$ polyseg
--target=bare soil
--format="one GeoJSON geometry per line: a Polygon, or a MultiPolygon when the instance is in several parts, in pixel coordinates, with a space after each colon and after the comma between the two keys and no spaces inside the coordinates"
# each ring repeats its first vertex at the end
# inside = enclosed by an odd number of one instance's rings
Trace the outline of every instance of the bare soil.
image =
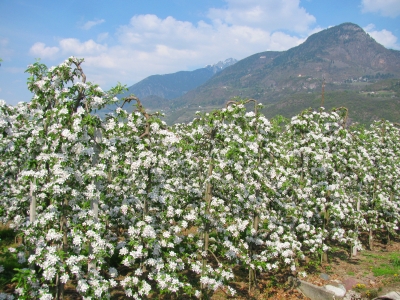
{"type": "MultiPolygon", "coordinates": [[[[392,291],[396,291],[400,293],[400,266],[397,267],[399,273],[379,276],[374,276],[374,269],[393,264],[390,260],[394,253],[400,255],[400,239],[398,238],[387,243],[384,239],[374,241],[373,250],[364,249],[354,257],[350,259],[350,252],[343,249],[338,250],[328,255],[328,262],[316,266],[310,263],[303,263],[300,269],[305,271],[309,274],[303,280],[319,286],[349,282],[354,282],[352,289],[360,293],[361,297],[356,300],[370,299],[387,294],[392,291]],[[320,274],[325,274],[329,276],[329,280],[324,280],[320,274]]],[[[256,300],[267,299],[281,300],[310,299],[289,285],[287,278],[292,274],[284,272],[281,277],[274,277],[272,281],[268,274],[263,274],[259,280],[259,290],[249,294],[247,289],[248,285],[244,281],[236,283],[239,293],[234,299],[252,299],[256,300]]],[[[211,298],[216,300],[223,299],[233,299],[228,297],[222,292],[218,292],[211,298]]]]}

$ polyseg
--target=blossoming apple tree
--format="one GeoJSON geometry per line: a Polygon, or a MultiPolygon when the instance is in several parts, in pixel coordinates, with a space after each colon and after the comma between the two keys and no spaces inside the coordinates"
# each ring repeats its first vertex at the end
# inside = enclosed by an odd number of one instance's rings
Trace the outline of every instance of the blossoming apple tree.
{"type": "Polygon", "coordinates": [[[9,249],[18,257],[21,267],[16,293],[20,299],[63,299],[67,282],[74,282],[77,293],[88,299],[108,299],[114,290],[122,289],[127,297],[142,299],[152,294],[167,293],[209,298],[218,288],[233,296],[236,292],[232,283],[236,268],[248,271],[249,290],[255,287],[260,274],[288,271],[296,274],[302,259],[306,256],[326,258],[331,245],[338,242],[352,248],[353,255],[362,247],[359,236],[368,230],[372,241],[374,231],[384,228],[389,236],[398,233],[399,207],[399,131],[395,124],[384,122],[376,123],[369,129],[355,130],[346,127],[347,110],[343,108],[330,112],[308,110],[283,123],[281,118],[267,120],[255,100],[230,101],[225,108],[206,114],[199,114],[192,122],[168,127],[157,115],[146,112],[139,99],[132,95],[123,99],[123,105],[101,119],[95,111],[118,100],[115,96],[124,89],[120,85],[106,92],[98,86],[87,81],[82,68],[83,60],[71,57],[60,65],[49,69],[38,62],[28,67],[29,78],[28,87],[34,95],[32,102],[9,106],[0,101],[0,171],[3,175],[0,184],[0,216],[3,223],[9,223],[21,240],[17,249],[9,249]],[[124,109],[131,104],[133,109],[124,109]]]}

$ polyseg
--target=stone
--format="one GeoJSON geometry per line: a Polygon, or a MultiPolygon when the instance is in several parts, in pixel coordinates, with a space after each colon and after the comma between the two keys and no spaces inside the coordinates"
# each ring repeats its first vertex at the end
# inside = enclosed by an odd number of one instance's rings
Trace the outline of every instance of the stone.
{"type": "Polygon", "coordinates": [[[330,278],[330,276],[328,274],[322,273],[320,274],[320,278],[322,278],[324,280],[329,280],[330,278]]]}
{"type": "Polygon", "coordinates": [[[343,299],[343,300],[347,300],[362,299],[361,294],[352,290],[351,290],[347,292],[343,299]]]}
{"type": "Polygon", "coordinates": [[[372,280],[370,280],[369,283],[370,285],[375,286],[376,284],[376,282],[372,280]]]}
{"type": "Polygon", "coordinates": [[[355,278],[350,277],[350,278],[345,279],[343,282],[344,286],[347,291],[350,290],[352,290],[354,287],[358,282],[355,278]]]}
{"type": "Polygon", "coordinates": [[[347,291],[344,285],[342,284],[338,284],[337,287],[341,289],[345,292],[347,291]]]}
{"type": "Polygon", "coordinates": [[[327,285],[323,287],[326,289],[326,290],[331,292],[335,294],[336,296],[341,297],[345,296],[346,292],[347,291],[341,288],[337,287],[336,287],[332,285],[327,285]]]}
{"type": "Polygon", "coordinates": [[[312,300],[330,300],[334,299],[338,300],[343,298],[341,297],[336,296],[333,292],[329,291],[322,287],[311,284],[302,280],[299,280],[300,285],[296,288],[304,295],[312,300]]]}
{"type": "Polygon", "coordinates": [[[392,300],[400,300],[400,292],[397,292],[393,291],[383,296],[380,296],[376,298],[373,299],[375,300],[375,299],[379,300],[377,299],[392,300]]]}

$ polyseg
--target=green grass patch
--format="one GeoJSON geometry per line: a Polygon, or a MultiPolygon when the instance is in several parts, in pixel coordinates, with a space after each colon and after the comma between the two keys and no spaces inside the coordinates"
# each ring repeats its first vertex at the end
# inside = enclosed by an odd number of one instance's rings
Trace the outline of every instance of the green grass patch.
{"type": "Polygon", "coordinates": [[[362,255],[369,258],[378,259],[385,259],[385,257],[386,256],[377,254],[371,253],[367,253],[361,252],[362,255]]]}
{"type": "Polygon", "coordinates": [[[397,275],[397,277],[400,273],[400,267],[393,266],[392,264],[386,264],[384,263],[377,267],[372,268],[372,273],[373,271],[374,276],[393,276],[397,275]]]}
{"type": "Polygon", "coordinates": [[[392,265],[396,268],[400,268],[400,254],[398,253],[391,253],[391,256],[390,254],[389,259],[392,265]]]}

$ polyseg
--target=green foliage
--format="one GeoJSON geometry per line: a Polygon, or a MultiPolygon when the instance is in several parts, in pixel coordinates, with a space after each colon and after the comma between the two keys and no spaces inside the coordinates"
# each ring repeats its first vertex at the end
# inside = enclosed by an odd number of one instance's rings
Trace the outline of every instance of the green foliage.
{"type": "Polygon", "coordinates": [[[15,269],[22,267],[18,260],[17,256],[15,252],[10,252],[8,248],[9,246],[13,246],[15,233],[9,230],[1,230],[0,232],[4,238],[1,238],[0,243],[1,250],[0,253],[0,265],[4,269],[0,276],[0,290],[4,290],[7,284],[11,282],[16,273],[15,269]]]}
{"type": "MultiPolygon", "coordinates": [[[[30,290],[30,285],[29,281],[34,272],[33,270],[26,268],[21,268],[23,269],[18,268],[14,268],[15,273],[14,276],[11,281],[16,283],[16,289],[21,288],[26,291],[30,290]]],[[[19,295],[18,299],[24,299],[22,300],[28,299],[32,299],[30,294],[28,293],[24,293],[19,295]]]]}

